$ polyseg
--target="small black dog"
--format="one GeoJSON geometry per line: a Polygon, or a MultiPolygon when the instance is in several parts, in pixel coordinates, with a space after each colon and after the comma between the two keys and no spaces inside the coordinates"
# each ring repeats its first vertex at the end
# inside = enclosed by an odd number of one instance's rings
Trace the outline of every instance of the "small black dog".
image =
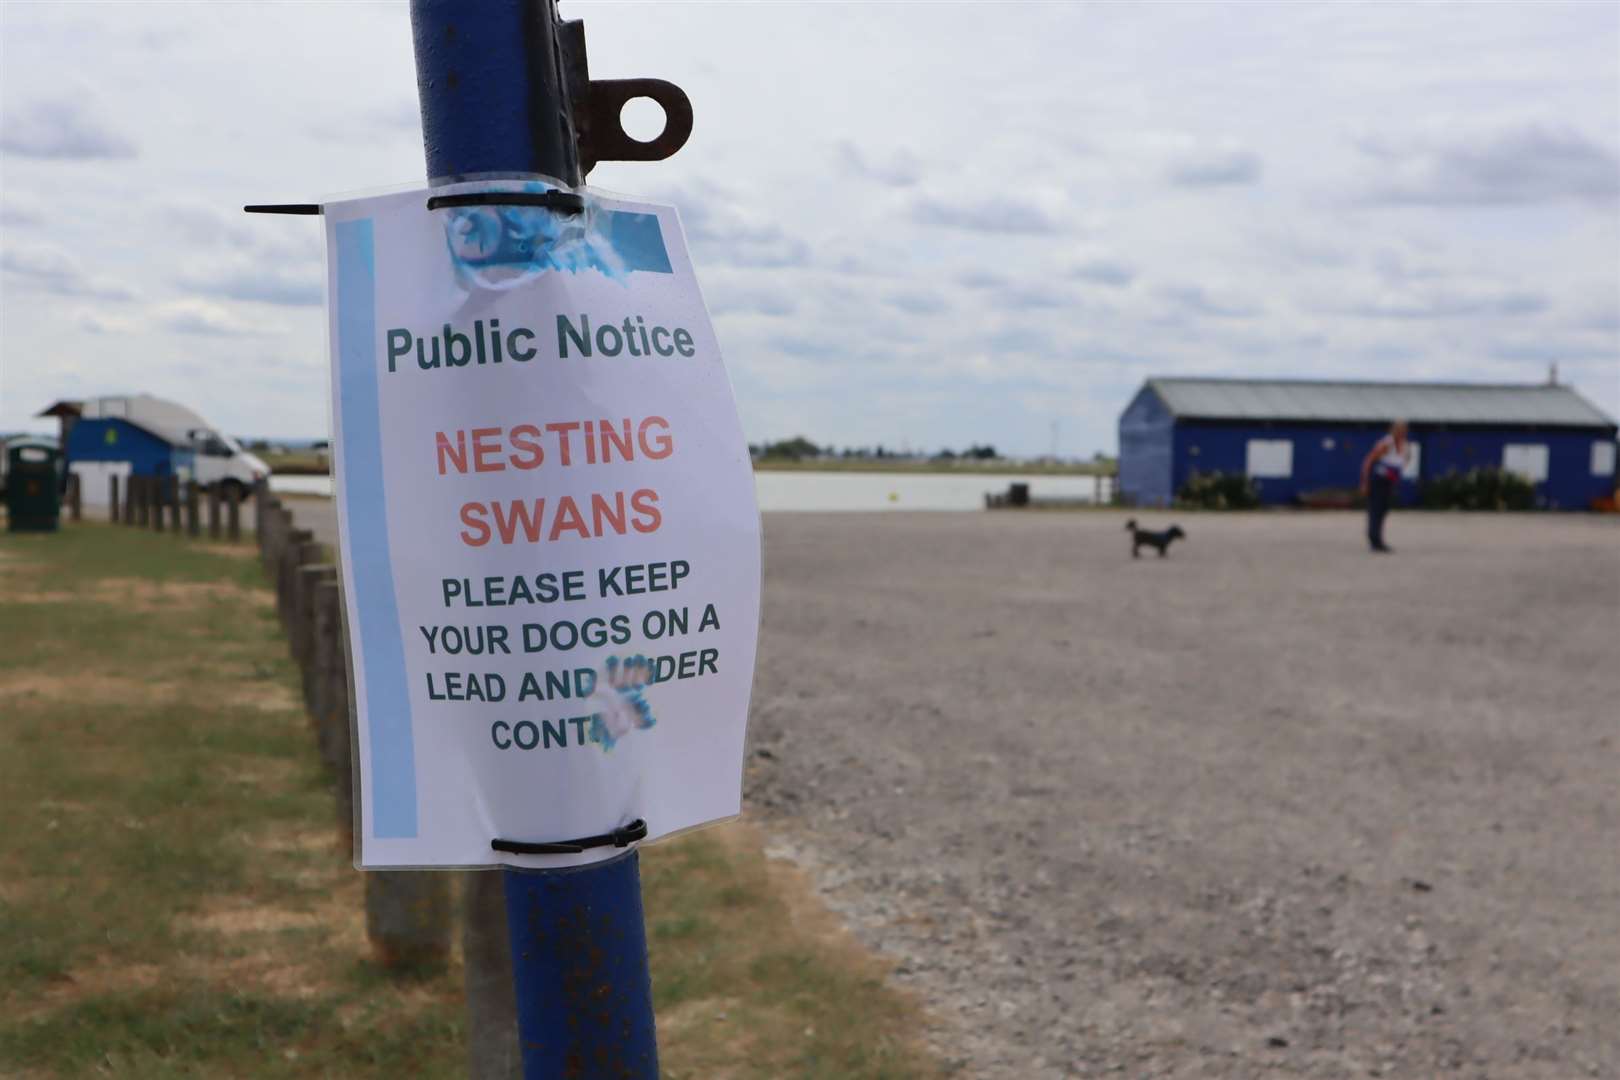
{"type": "Polygon", "coordinates": [[[1151,531],[1138,528],[1134,518],[1125,523],[1125,530],[1132,532],[1132,546],[1131,551],[1133,558],[1139,558],[1139,548],[1145,545],[1156,548],[1160,557],[1164,557],[1170,544],[1178,538],[1185,538],[1186,534],[1179,526],[1172,525],[1167,531],[1151,531]]]}

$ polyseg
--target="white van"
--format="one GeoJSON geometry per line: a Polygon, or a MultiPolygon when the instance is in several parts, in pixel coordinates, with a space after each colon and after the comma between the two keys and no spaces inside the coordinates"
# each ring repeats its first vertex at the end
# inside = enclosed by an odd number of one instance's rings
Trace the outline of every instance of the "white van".
{"type": "Polygon", "coordinates": [[[231,436],[200,426],[187,431],[189,447],[192,451],[189,477],[183,465],[180,471],[183,479],[193,479],[204,487],[218,486],[222,492],[235,485],[239,497],[245,497],[259,478],[269,478],[270,470],[264,461],[244,448],[231,436]]]}

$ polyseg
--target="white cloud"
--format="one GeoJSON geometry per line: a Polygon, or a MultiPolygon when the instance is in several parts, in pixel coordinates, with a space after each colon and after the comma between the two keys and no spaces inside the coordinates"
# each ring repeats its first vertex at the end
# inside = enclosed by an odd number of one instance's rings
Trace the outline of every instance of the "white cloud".
{"type": "Polygon", "coordinates": [[[1130,285],[1135,279],[1137,272],[1134,267],[1120,259],[1104,256],[1098,256],[1085,259],[1069,267],[1068,272],[1069,276],[1078,280],[1120,288],[1130,285]]]}
{"type": "MultiPolygon", "coordinates": [[[[1612,6],[1478,5],[1461,21],[1446,7],[1273,5],[1264,20],[1235,20],[1227,7],[1001,5],[991,34],[972,6],[868,5],[829,20],[813,5],[584,6],[594,72],[669,78],[689,92],[697,115],[692,141],[667,163],[603,165],[592,176],[604,189],[673,201],[683,217],[750,438],[803,433],[839,444],[992,442],[1015,451],[1045,452],[1052,417],[1063,416],[1063,452],[1111,447],[1116,414],[1145,375],[1167,373],[1542,379],[1550,357],[1608,411],[1619,412],[1620,201],[1611,193],[1620,116],[1620,16],[1612,6]]],[[[406,6],[324,5],[318,36],[273,5],[5,5],[4,136],[30,148],[5,154],[3,352],[39,357],[38,374],[7,369],[0,428],[22,425],[72,371],[83,393],[142,388],[179,396],[232,430],[317,436],[326,424],[320,284],[325,248],[319,219],[245,218],[242,203],[304,200],[412,181],[423,174],[406,6]],[[63,130],[11,128],[41,100],[78,102],[63,130]],[[116,359],[94,334],[120,335],[116,359]],[[140,149],[134,160],[84,156],[140,149]]]]}
{"type": "Polygon", "coordinates": [[[8,244],[0,254],[0,268],[6,276],[22,287],[64,296],[113,301],[131,300],[137,296],[135,290],[108,276],[86,272],[77,259],[59,248],[41,244],[32,244],[19,246],[8,244]]]}
{"type": "Polygon", "coordinates": [[[1489,316],[1513,317],[1535,315],[1547,310],[1549,303],[1545,296],[1525,289],[1469,290],[1442,285],[1401,290],[1384,290],[1372,296],[1339,307],[1342,313],[1360,318],[1407,320],[1450,319],[1489,316]]]}
{"type": "Polygon", "coordinates": [[[317,306],[323,303],[325,282],[323,268],[317,261],[299,265],[271,265],[242,263],[224,268],[216,268],[181,279],[181,284],[193,292],[235,300],[255,302],[281,306],[317,306]]]}
{"type": "Polygon", "coordinates": [[[974,268],[961,273],[955,278],[956,283],[967,289],[976,290],[1002,288],[1007,287],[1010,283],[1009,279],[1003,274],[978,268],[974,268]]]}
{"type": "Polygon", "coordinates": [[[753,200],[715,182],[702,180],[682,186],[666,189],[658,196],[678,205],[683,226],[696,259],[705,264],[768,270],[778,270],[807,266],[812,258],[809,245],[760,212],[750,209],[753,200]]]}
{"type": "Polygon", "coordinates": [[[155,308],[151,314],[152,326],[177,334],[211,337],[255,337],[268,332],[268,326],[245,318],[229,306],[209,301],[194,299],[185,299],[166,303],[155,308]]]}
{"type": "Polygon", "coordinates": [[[800,305],[794,295],[786,288],[740,285],[727,281],[720,281],[708,290],[708,304],[711,314],[717,318],[728,315],[747,314],[771,317],[785,317],[795,313],[800,305]]]}
{"type": "Polygon", "coordinates": [[[916,156],[903,148],[880,153],[864,151],[849,140],[842,140],[837,144],[840,160],[855,175],[892,187],[909,187],[921,180],[924,174],[922,164],[916,156]]]}
{"type": "Polygon", "coordinates": [[[1202,187],[1251,184],[1258,182],[1262,172],[1262,161],[1259,155],[1250,150],[1238,148],[1205,148],[1192,150],[1178,155],[1167,166],[1167,176],[1171,183],[1183,187],[1202,187]]]}
{"type": "Polygon", "coordinates": [[[1569,201],[1611,203],[1620,198],[1620,158],[1612,146],[1601,144],[1568,124],[1531,122],[1468,132],[1448,131],[1423,135],[1365,137],[1358,147],[1374,162],[1376,173],[1370,184],[1373,202],[1422,205],[1511,205],[1569,201]]]}
{"type": "Polygon", "coordinates": [[[1043,207],[1013,189],[1004,189],[983,194],[941,196],[919,195],[911,202],[910,215],[912,222],[927,226],[937,226],[983,233],[1039,234],[1055,232],[1059,225],[1043,207]]]}
{"type": "Polygon", "coordinates": [[[889,293],[885,300],[891,306],[910,315],[932,315],[946,310],[948,305],[944,297],[936,290],[917,288],[908,288],[889,293]]]}
{"type": "Polygon", "coordinates": [[[0,226],[19,227],[37,225],[45,220],[45,214],[42,204],[32,198],[8,192],[0,201],[0,226]]]}
{"type": "Polygon", "coordinates": [[[74,160],[120,159],[134,157],[137,152],[136,144],[127,136],[113,129],[88,100],[74,98],[34,100],[4,111],[0,116],[0,153],[27,158],[74,160]]]}
{"type": "Polygon", "coordinates": [[[1261,313],[1261,307],[1257,304],[1226,292],[1216,295],[1203,285],[1184,283],[1164,286],[1158,291],[1181,312],[1202,317],[1229,319],[1244,319],[1251,318],[1261,313]]]}

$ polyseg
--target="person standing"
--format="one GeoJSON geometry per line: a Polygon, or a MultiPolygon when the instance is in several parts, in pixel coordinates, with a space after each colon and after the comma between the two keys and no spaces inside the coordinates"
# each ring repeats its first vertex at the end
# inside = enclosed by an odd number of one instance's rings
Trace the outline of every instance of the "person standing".
{"type": "Polygon", "coordinates": [[[1410,460],[1410,448],[1407,425],[1404,420],[1395,420],[1386,434],[1376,442],[1363,461],[1360,479],[1360,492],[1367,499],[1367,535],[1372,551],[1386,554],[1393,550],[1383,541],[1383,528],[1402,475],[1410,460]]]}

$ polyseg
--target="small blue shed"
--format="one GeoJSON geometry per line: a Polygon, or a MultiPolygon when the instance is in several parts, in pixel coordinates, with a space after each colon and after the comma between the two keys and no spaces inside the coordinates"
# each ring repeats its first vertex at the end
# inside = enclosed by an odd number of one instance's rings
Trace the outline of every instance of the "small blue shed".
{"type": "Polygon", "coordinates": [[[176,471],[176,456],[180,452],[166,439],[127,419],[110,417],[104,418],[81,419],[73,428],[68,439],[67,453],[69,460],[75,463],[96,462],[128,463],[128,473],[138,476],[163,476],[176,471]]]}
{"type": "Polygon", "coordinates": [[[1535,484],[1539,504],[1549,508],[1584,509],[1615,490],[1616,422],[1571,388],[1560,384],[1528,385],[1342,382],[1301,380],[1168,377],[1148,379],[1121,415],[1119,426],[1119,488],[1127,503],[1165,507],[1194,471],[1246,474],[1253,479],[1265,504],[1288,504],[1314,492],[1357,487],[1362,459],[1394,418],[1406,418],[1415,450],[1398,498],[1413,503],[1424,481],[1477,467],[1498,467],[1522,474],[1535,484]]]}

